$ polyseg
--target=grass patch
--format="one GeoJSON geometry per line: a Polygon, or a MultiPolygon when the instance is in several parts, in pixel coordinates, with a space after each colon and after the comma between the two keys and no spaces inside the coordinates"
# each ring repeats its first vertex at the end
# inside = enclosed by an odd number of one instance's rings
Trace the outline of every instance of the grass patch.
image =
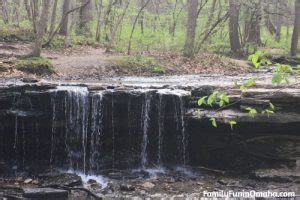
{"type": "Polygon", "coordinates": [[[22,59],[17,61],[16,66],[16,68],[20,71],[32,74],[35,74],[40,76],[45,75],[50,75],[54,73],[54,69],[52,64],[51,61],[45,58],[41,57],[32,57],[30,58],[22,59]]]}
{"type": "Polygon", "coordinates": [[[32,30],[31,29],[31,25],[24,22],[24,23],[21,24],[20,27],[12,25],[8,25],[2,24],[0,22],[0,28],[1,26],[0,33],[0,40],[7,41],[19,41],[17,40],[24,41],[30,41],[34,40],[34,34],[32,30]]]}
{"type": "Polygon", "coordinates": [[[166,69],[166,68],[159,63],[155,58],[146,56],[124,56],[120,57],[117,57],[109,58],[107,62],[113,66],[124,68],[135,74],[145,74],[149,73],[154,74],[165,74],[167,70],[166,69]]]}

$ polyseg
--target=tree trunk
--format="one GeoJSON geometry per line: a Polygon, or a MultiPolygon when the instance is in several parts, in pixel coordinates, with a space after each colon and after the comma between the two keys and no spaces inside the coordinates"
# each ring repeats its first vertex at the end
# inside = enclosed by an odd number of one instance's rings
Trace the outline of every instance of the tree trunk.
{"type": "Polygon", "coordinates": [[[138,12],[137,16],[135,18],[132,28],[130,36],[127,50],[127,54],[130,55],[131,53],[132,40],[134,31],[138,20],[141,14],[148,4],[149,4],[150,0],[147,0],[145,4],[141,6],[140,10],[138,12]]]}
{"type": "Polygon", "coordinates": [[[119,28],[123,21],[127,10],[129,6],[130,2],[130,0],[127,0],[126,4],[124,6],[122,13],[118,18],[113,28],[112,28],[110,40],[109,40],[107,45],[106,46],[106,52],[110,52],[111,47],[112,49],[113,44],[115,41],[115,37],[119,28]]]}
{"type": "Polygon", "coordinates": [[[99,42],[100,42],[101,38],[101,30],[102,20],[101,22],[102,13],[103,1],[101,0],[99,1],[99,5],[96,5],[97,13],[97,21],[96,36],[96,41],[99,42]]]}
{"type": "Polygon", "coordinates": [[[264,19],[264,23],[267,29],[271,35],[274,35],[276,32],[276,28],[272,21],[270,17],[269,10],[270,12],[270,2],[267,0],[265,0],[264,3],[264,7],[263,11],[264,9],[263,15],[264,19]]]}
{"type": "Polygon", "coordinates": [[[198,11],[198,4],[199,4],[198,0],[188,0],[188,17],[186,34],[185,47],[184,45],[183,55],[187,57],[194,57],[195,51],[194,50],[195,42],[195,35],[197,23],[198,11]]]}
{"type": "Polygon", "coordinates": [[[295,13],[294,28],[292,37],[291,50],[291,56],[296,56],[297,54],[298,47],[300,34],[300,0],[296,0],[295,3],[295,13]]]}
{"type": "Polygon", "coordinates": [[[208,31],[212,21],[214,17],[216,2],[216,0],[212,0],[212,1],[209,14],[208,19],[205,26],[205,32],[206,32],[208,31]]]}
{"type": "Polygon", "coordinates": [[[251,43],[258,45],[261,45],[260,27],[261,19],[261,6],[260,2],[253,4],[253,8],[251,8],[249,19],[250,20],[246,20],[245,25],[245,31],[244,29],[245,38],[246,42],[251,43]]]}
{"type": "Polygon", "coordinates": [[[0,0],[0,5],[2,13],[2,17],[4,24],[8,24],[9,22],[9,17],[7,5],[7,1],[5,0],[0,0]]]}
{"type": "Polygon", "coordinates": [[[282,21],[282,17],[281,15],[283,14],[281,10],[283,10],[283,5],[281,0],[277,0],[276,3],[276,12],[279,13],[275,16],[276,18],[276,30],[275,39],[278,43],[280,41],[281,37],[281,31],[282,21]]]}
{"type": "Polygon", "coordinates": [[[242,50],[239,35],[239,29],[238,31],[239,23],[239,18],[240,6],[236,0],[229,0],[229,30],[230,44],[232,53],[236,55],[240,55],[242,54],[242,50]]]}
{"type": "Polygon", "coordinates": [[[35,41],[35,45],[33,51],[28,55],[34,57],[39,57],[41,54],[42,44],[43,40],[43,36],[44,36],[47,25],[49,12],[50,1],[48,0],[43,0],[42,6],[42,10],[39,21],[38,23],[36,36],[35,41]]]}
{"type": "Polygon", "coordinates": [[[49,34],[49,38],[51,37],[54,32],[56,20],[56,12],[57,8],[58,0],[54,0],[53,10],[52,11],[51,22],[49,34]]]}
{"type": "Polygon", "coordinates": [[[13,5],[14,8],[12,9],[14,10],[13,13],[14,13],[13,16],[13,22],[16,23],[16,24],[19,28],[20,22],[20,6],[21,8],[20,1],[18,0],[14,0],[13,3],[14,7],[13,5]]]}
{"type": "Polygon", "coordinates": [[[31,20],[32,20],[32,14],[30,8],[29,1],[28,0],[24,0],[24,3],[27,14],[28,19],[31,20]]]}
{"type": "MultiPolygon", "coordinates": [[[[141,33],[143,36],[144,32],[144,11],[141,12],[140,21],[141,33]]],[[[145,1],[144,3],[145,0],[141,0],[141,6],[144,5],[145,1]]]]}
{"type": "Polygon", "coordinates": [[[84,6],[80,8],[79,19],[79,29],[82,31],[88,31],[89,27],[89,23],[93,20],[93,5],[91,0],[87,5],[86,2],[88,1],[86,0],[80,0],[82,1],[82,5],[86,4],[85,6],[84,6]]]}
{"type": "Polygon", "coordinates": [[[63,11],[61,12],[63,12],[62,16],[65,16],[62,22],[60,29],[59,34],[66,36],[68,35],[68,29],[69,19],[68,15],[65,14],[70,10],[70,0],[64,0],[63,7],[63,11]]]}
{"type": "Polygon", "coordinates": [[[30,3],[30,8],[31,12],[32,20],[33,29],[35,34],[37,33],[37,19],[39,15],[39,11],[38,2],[37,0],[31,0],[30,3]]]}

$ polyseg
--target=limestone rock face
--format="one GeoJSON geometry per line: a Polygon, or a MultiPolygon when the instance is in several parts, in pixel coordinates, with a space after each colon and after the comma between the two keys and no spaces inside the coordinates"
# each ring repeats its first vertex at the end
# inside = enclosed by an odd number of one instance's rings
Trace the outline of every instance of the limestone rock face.
{"type": "Polygon", "coordinates": [[[51,168],[70,169],[87,173],[96,173],[106,169],[130,169],[142,167],[165,166],[165,167],[183,165],[199,166],[243,172],[259,168],[284,164],[293,167],[300,158],[300,134],[300,88],[288,88],[257,87],[247,90],[242,93],[232,87],[211,84],[185,87],[176,87],[171,85],[166,87],[150,86],[145,87],[130,85],[81,85],[67,84],[58,86],[52,83],[25,83],[0,85],[0,167],[0,173],[8,173],[9,169],[18,170],[26,169],[37,172],[41,170],[51,168]],[[234,104],[216,113],[216,108],[204,107],[200,108],[196,105],[198,99],[209,94],[215,90],[226,91],[234,104]],[[259,114],[253,118],[244,109],[248,107],[253,107],[260,111],[268,107],[271,101],[277,109],[274,115],[259,114]],[[216,118],[218,128],[211,127],[210,118],[216,118]],[[228,122],[233,119],[238,122],[232,130],[228,122]]]}

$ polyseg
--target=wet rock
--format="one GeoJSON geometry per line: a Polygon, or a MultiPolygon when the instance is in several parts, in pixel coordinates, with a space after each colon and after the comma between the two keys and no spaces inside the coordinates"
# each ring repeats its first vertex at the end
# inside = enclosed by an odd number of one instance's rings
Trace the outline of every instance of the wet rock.
{"type": "Polygon", "coordinates": [[[40,183],[38,180],[34,180],[33,179],[32,184],[37,185],[40,183]]]}
{"type": "Polygon", "coordinates": [[[263,169],[255,171],[254,174],[255,178],[260,179],[258,180],[270,181],[274,182],[287,183],[291,182],[300,183],[300,172],[298,168],[294,168],[296,169],[263,169]]]}
{"type": "Polygon", "coordinates": [[[100,184],[96,183],[93,183],[88,186],[94,190],[98,190],[102,189],[102,186],[100,184]]]}
{"type": "Polygon", "coordinates": [[[40,199],[47,200],[66,200],[68,197],[68,191],[64,190],[48,188],[36,188],[34,189],[24,189],[24,192],[23,197],[26,198],[40,200],[40,199]]]}
{"type": "Polygon", "coordinates": [[[107,86],[107,89],[115,89],[117,87],[113,86],[107,86]]]}
{"type": "Polygon", "coordinates": [[[45,174],[39,176],[43,182],[42,186],[57,185],[61,185],[71,187],[82,185],[82,181],[81,177],[75,174],[65,173],[64,174],[60,173],[55,173],[53,174],[49,173],[48,176],[45,174]]]}
{"type": "Polygon", "coordinates": [[[216,182],[222,185],[225,185],[225,187],[228,183],[229,182],[223,179],[221,179],[216,182]]]}
{"type": "Polygon", "coordinates": [[[97,183],[97,181],[93,179],[89,179],[87,183],[88,184],[93,184],[97,183]]]}
{"type": "Polygon", "coordinates": [[[152,183],[150,182],[146,182],[142,184],[142,188],[143,187],[146,189],[150,189],[156,186],[152,183]]]}
{"type": "Polygon", "coordinates": [[[151,198],[162,198],[164,196],[162,194],[158,193],[151,195],[151,198]]]}
{"type": "Polygon", "coordinates": [[[28,184],[32,182],[34,180],[29,178],[27,179],[25,179],[24,182],[26,184],[28,184]]]}
{"type": "Polygon", "coordinates": [[[177,178],[176,179],[172,177],[171,177],[167,179],[166,180],[167,183],[173,183],[181,181],[179,180],[181,179],[177,178]]]}
{"type": "Polygon", "coordinates": [[[135,190],[135,187],[129,184],[121,184],[120,186],[120,190],[123,191],[131,192],[135,190]]]}
{"type": "Polygon", "coordinates": [[[103,187],[95,180],[91,179],[89,181],[88,179],[87,185],[88,187],[93,189],[94,190],[99,190],[103,187]]]}
{"type": "Polygon", "coordinates": [[[141,195],[145,195],[146,193],[146,191],[145,190],[141,190],[140,193],[141,195]]]}
{"type": "Polygon", "coordinates": [[[36,78],[32,78],[28,77],[26,78],[22,78],[21,81],[25,83],[36,83],[40,81],[36,78]]]}
{"type": "Polygon", "coordinates": [[[108,174],[109,177],[113,179],[121,179],[122,177],[122,173],[116,172],[112,172],[108,174]]]}
{"type": "Polygon", "coordinates": [[[103,86],[101,85],[89,85],[88,88],[89,91],[102,91],[107,89],[103,86]]]}
{"type": "Polygon", "coordinates": [[[201,182],[197,182],[196,184],[200,186],[203,186],[205,184],[201,182]]]}
{"type": "Polygon", "coordinates": [[[227,186],[230,187],[237,187],[241,185],[239,181],[232,181],[228,183],[227,186]]]}

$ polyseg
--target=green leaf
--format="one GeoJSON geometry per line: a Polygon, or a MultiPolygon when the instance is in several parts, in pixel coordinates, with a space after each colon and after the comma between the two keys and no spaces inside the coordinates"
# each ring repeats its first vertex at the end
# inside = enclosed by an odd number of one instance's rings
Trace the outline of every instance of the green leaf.
{"type": "Polygon", "coordinates": [[[207,105],[211,106],[212,108],[213,103],[216,103],[217,101],[218,95],[221,93],[218,91],[214,91],[210,96],[209,94],[207,101],[207,105]]]}
{"type": "Polygon", "coordinates": [[[246,110],[247,110],[249,115],[254,118],[256,116],[257,112],[257,110],[250,107],[247,107],[246,110]]]}
{"type": "Polygon", "coordinates": [[[234,125],[238,124],[237,123],[236,121],[232,120],[230,120],[229,123],[232,130],[233,130],[234,125]]]}
{"type": "Polygon", "coordinates": [[[255,54],[254,54],[251,59],[251,60],[254,65],[258,63],[259,56],[255,54]]]}
{"type": "Polygon", "coordinates": [[[227,94],[226,93],[222,93],[224,94],[220,95],[220,99],[223,101],[225,102],[223,103],[229,103],[229,98],[227,94]]]}
{"type": "Polygon", "coordinates": [[[240,90],[244,90],[250,87],[252,87],[255,83],[257,79],[255,78],[251,78],[249,79],[243,83],[240,87],[240,90]]]}
{"type": "Polygon", "coordinates": [[[210,106],[212,106],[212,104],[214,101],[214,97],[215,96],[211,95],[208,97],[207,104],[210,106]]]}
{"type": "Polygon", "coordinates": [[[275,109],[275,107],[270,101],[269,105],[271,110],[274,111],[275,109]]]}
{"type": "Polygon", "coordinates": [[[210,120],[212,124],[213,127],[217,128],[216,118],[215,120],[215,118],[211,118],[210,120]]]}
{"type": "Polygon", "coordinates": [[[223,100],[220,100],[219,105],[221,107],[223,107],[225,103],[223,100]]]}
{"type": "Polygon", "coordinates": [[[270,114],[274,114],[274,111],[269,109],[264,109],[266,110],[262,111],[262,114],[267,114],[269,118],[270,114]]]}
{"type": "Polygon", "coordinates": [[[280,84],[281,83],[283,79],[281,73],[276,73],[275,75],[274,73],[272,80],[272,84],[280,84]]]}
{"type": "Polygon", "coordinates": [[[273,63],[269,60],[267,60],[266,63],[267,66],[269,66],[273,63]]]}
{"type": "Polygon", "coordinates": [[[198,100],[198,106],[202,106],[204,104],[207,97],[208,96],[205,96],[201,98],[198,100]]]}

